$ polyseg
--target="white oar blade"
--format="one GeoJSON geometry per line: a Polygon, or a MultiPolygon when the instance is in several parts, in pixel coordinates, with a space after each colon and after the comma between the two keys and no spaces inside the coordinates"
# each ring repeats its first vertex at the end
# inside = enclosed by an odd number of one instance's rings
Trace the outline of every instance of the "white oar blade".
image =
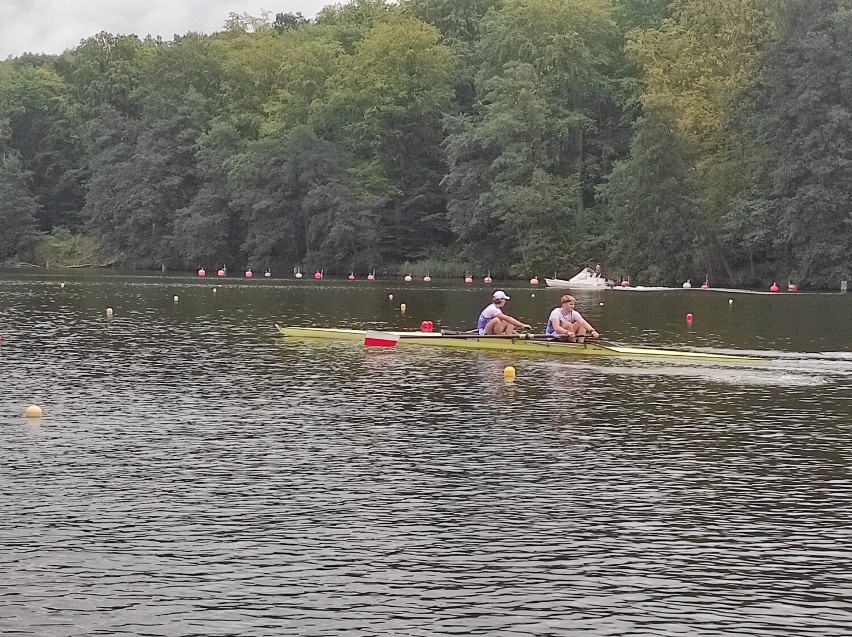
{"type": "Polygon", "coordinates": [[[399,335],[390,333],[374,331],[368,330],[365,335],[364,345],[370,347],[395,347],[400,339],[399,335]]]}

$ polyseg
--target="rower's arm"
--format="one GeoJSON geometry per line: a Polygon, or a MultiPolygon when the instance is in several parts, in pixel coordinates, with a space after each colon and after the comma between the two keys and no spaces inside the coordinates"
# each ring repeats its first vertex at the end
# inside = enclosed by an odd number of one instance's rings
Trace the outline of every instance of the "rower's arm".
{"type": "Polygon", "coordinates": [[[522,322],[515,318],[505,314],[503,314],[503,318],[508,322],[517,327],[526,329],[530,330],[532,329],[531,325],[522,322]]]}
{"type": "Polygon", "coordinates": [[[583,318],[581,318],[580,321],[586,329],[586,330],[590,332],[592,336],[596,338],[599,337],[599,334],[591,324],[583,318]]]}

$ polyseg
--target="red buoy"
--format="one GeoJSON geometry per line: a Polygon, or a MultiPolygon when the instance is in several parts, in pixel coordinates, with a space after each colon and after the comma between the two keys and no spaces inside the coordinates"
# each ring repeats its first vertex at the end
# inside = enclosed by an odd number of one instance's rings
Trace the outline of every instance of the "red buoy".
{"type": "Polygon", "coordinates": [[[537,285],[539,284],[539,280],[535,277],[534,277],[529,280],[531,285],[537,285]]]}
{"type": "Polygon", "coordinates": [[[686,322],[688,323],[692,323],[694,318],[692,313],[687,313],[686,316],[686,322]]]}
{"type": "Polygon", "coordinates": [[[796,292],[798,291],[798,287],[795,283],[791,282],[789,282],[788,287],[788,291],[791,292],[796,292]]]}
{"type": "Polygon", "coordinates": [[[198,271],[198,275],[199,277],[203,277],[206,276],[206,272],[204,268],[200,268],[198,271]]]}
{"type": "Polygon", "coordinates": [[[770,287],[769,290],[772,292],[778,292],[779,290],[778,284],[774,282],[770,287]]]}
{"type": "Polygon", "coordinates": [[[355,276],[354,273],[350,273],[349,277],[348,275],[348,280],[355,280],[355,276]]]}

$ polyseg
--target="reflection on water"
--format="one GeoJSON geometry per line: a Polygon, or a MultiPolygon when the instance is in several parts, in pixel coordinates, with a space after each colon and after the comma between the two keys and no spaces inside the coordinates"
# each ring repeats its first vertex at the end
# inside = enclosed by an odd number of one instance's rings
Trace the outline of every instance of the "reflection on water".
{"type": "MultiPolygon", "coordinates": [[[[643,361],[550,358],[424,349],[366,350],[357,343],[316,343],[277,338],[273,323],[415,327],[424,317],[460,328],[488,290],[312,287],[267,282],[213,286],[190,279],[82,277],[59,289],[57,279],[19,277],[0,281],[0,370],[4,382],[0,402],[0,568],[0,633],[47,636],[100,634],[155,635],[847,635],[852,624],[852,586],[846,564],[852,542],[848,459],[852,446],[848,384],[852,360],[792,350],[786,324],[766,328],[774,297],[756,297],[731,324],[724,308],[692,310],[709,322],[692,337],[661,319],[660,300],[629,298],[593,310],[608,335],[630,343],[631,322],[656,326],[659,344],[782,352],[767,366],[713,366],[643,361]],[[30,401],[46,408],[42,421],[27,421],[19,415],[30,401]],[[403,318],[387,299],[389,292],[415,310],[403,318]],[[506,364],[519,370],[512,384],[501,377],[506,364]]],[[[548,291],[528,298],[513,290],[521,316],[547,315],[548,291]]],[[[827,352],[847,352],[846,335],[829,323],[822,337],[827,352]]],[[[834,297],[808,297],[805,312],[849,311],[834,297]]]]}

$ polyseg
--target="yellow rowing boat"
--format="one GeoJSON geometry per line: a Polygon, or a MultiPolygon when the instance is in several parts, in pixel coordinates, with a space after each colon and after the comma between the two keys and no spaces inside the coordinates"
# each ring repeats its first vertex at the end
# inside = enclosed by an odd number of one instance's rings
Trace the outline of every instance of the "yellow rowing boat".
{"type": "MultiPolygon", "coordinates": [[[[520,334],[509,336],[482,336],[467,334],[446,334],[438,332],[419,332],[393,331],[379,333],[388,336],[388,344],[401,345],[437,346],[469,350],[503,351],[565,355],[576,355],[663,359],[728,363],[766,363],[768,359],[745,355],[723,354],[652,348],[630,347],[589,342],[585,343],[571,343],[552,341],[530,335],[520,334]]],[[[327,328],[285,327],[275,325],[282,336],[307,339],[323,339],[346,340],[366,342],[368,334],[367,330],[327,328]]]]}

